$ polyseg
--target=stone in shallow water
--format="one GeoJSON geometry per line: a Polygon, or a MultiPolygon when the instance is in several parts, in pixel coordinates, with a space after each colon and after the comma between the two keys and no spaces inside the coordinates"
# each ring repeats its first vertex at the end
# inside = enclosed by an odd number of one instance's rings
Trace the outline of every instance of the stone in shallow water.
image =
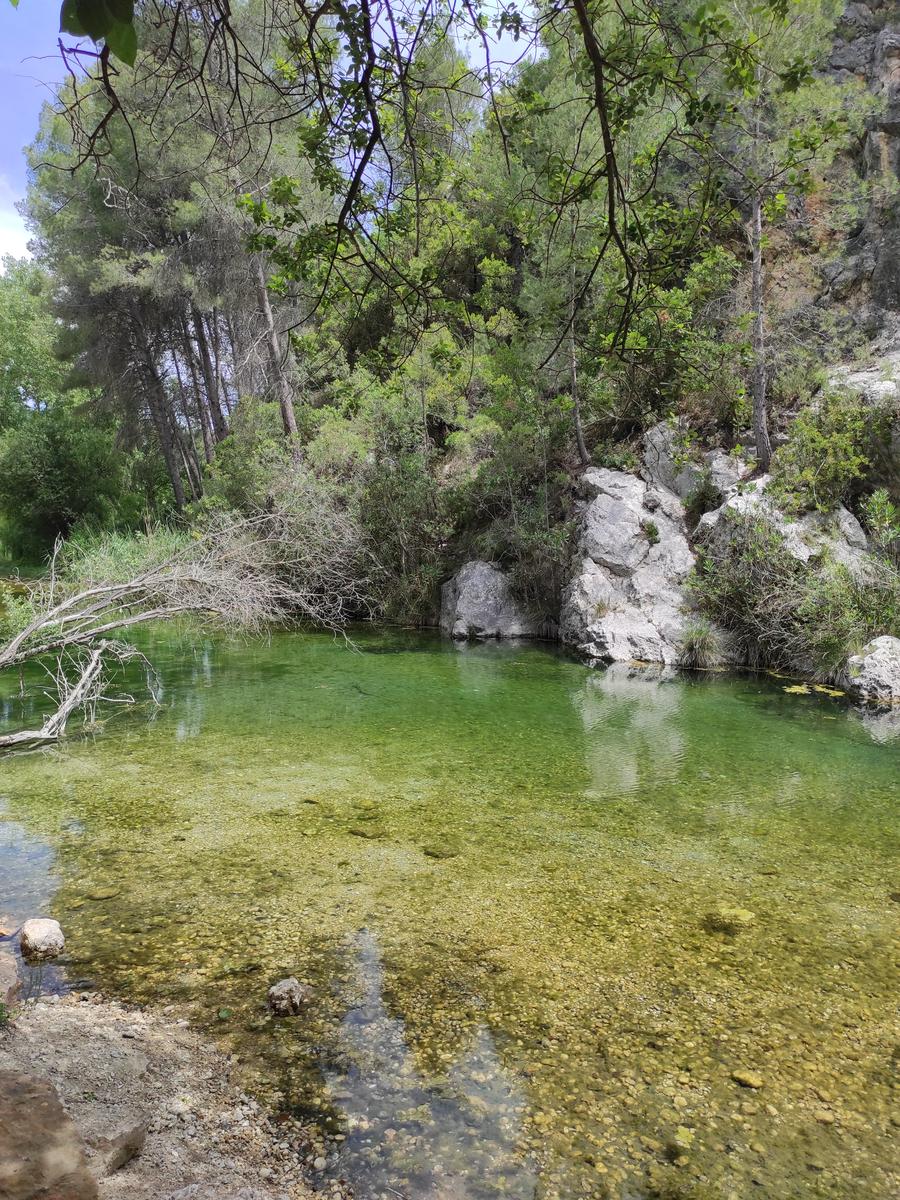
{"type": "Polygon", "coordinates": [[[56,957],[64,950],[65,942],[61,927],[56,920],[42,918],[26,920],[22,927],[20,937],[20,947],[24,957],[34,959],[44,959],[56,957]]]}
{"type": "Polygon", "coordinates": [[[704,917],[704,923],[707,929],[714,932],[722,932],[733,935],[751,926],[755,921],[755,914],[748,910],[736,907],[721,906],[704,917]]]}
{"type": "Polygon", "coordinates": [[[111,899],[117,897],[120,893],[120,889],[116,887],[111,886],[109,887],[102,887],[90,890],[85,893],[85,898],[92,901],[101,901],[111,899]]]}
{"type": "Polygon", "coordinates": [[[313,993],[310,987],[302,983],[294,977],[287,977],[269,988],[267,995],[269,1009],[275,1016],[284,1016],[297,1015],[312,998],[313,993]]]}
{"type": "Polygon", "coordinates": [[[739,1069],[732,1072],[731,1079],[743,1087],[758,1090],[764,1086],[764,1080],[758,1073],[743,1069],[739,1069]]]}
{"type": "Polygon", "coordinates": [[[35,1078],[17,1070],[0,1070],[0,1195],[5,1200],[96,1200],[98,1193],[96,1181],[88,1171],[82,1142],[73,1123],[66,1113],[54,1088],[48,1080],[35,1078]]]}
{"type": "Polygon", "coordinates": [[[19,991],[20,984],[15,956],[8,948],[0,947],[0,1004],[8,1006],[14,1003],[19,991]]]}

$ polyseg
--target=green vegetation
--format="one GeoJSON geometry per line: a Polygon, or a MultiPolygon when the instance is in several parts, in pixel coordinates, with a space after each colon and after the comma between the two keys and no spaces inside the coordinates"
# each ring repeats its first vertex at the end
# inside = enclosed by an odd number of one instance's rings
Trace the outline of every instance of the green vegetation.
{"type": "Polygon", "coordinates": [[[700,607],[733,637],[736,645],[751,664],[801,671],[824,678],[832,677],[844,663],[849,649],[853,653],[873,637],[900,629],[900,571],[887,560],[873,560],[863,575],[841,564],[817,561],[801,562],[788,551],[774,523],[767,516],[724,515],[727,526],[727,544],[714,555],[701,552],[694,589],[700,607]]]}
{"type": "Polygon", "coordinates": [[[859,397],[849,393],[826,390],[816,401],[801,411],[792,424],[787,444],[778,451],[773,462],[774,491],[789,508],[815,508],[827,513],[849,498],[853,486],[861,479],[868,464],[865,452],[867,436],[867,414],[863,403],[859,397]]]}
{"type": "MultiPolygon", "coordinates": [[[[334,21],[310,25],[305,9],[264,0],[210,17],[162,5],[153,20],[84,0],[64,8],[64,29],[83,29],[100,48],[100,89],[61,87],[28,153],[33,175],[26,209],[37,247],[34,264],[9,263],[0,284],[0,527],[7,554],[46,557],[57,536],[106,529],[123,535],[169,521],[185,529],[217,512],[272,512],[301,462],[359,534],[378,611],[397,621],[433,621],[441,579],[468,555],[503,562],[522,600],[548,622],[556,619],[570,551],[575,472],[587,462],[632,467],[642,430],[665,416],[679,416],[691,439],[729,445],[791,393],[793,331],[762,312],[767,230],[790,239],[794,216],[812,196],[837,230],[824,179],[872,104],[857,87],[818,79],[839,10],[831,0],[689,8],[664,18],[653,4],[563,4],[545,21],[524,5],[492,13],[427,3],[407,29],[403,0],[391,4],[392,36],[356,5],[334,4],[334,21]],[[467,41],[495,23],[529,48],[515,68],[490,71],[467,41]],[[752,244],[753,296],[747,297],[746,236],[752,244]],[[392,56],[368,55],[392,37],[392,56]],[[598,54],[617,66],[597,75],[598,54]]],[[[831,505],[857,483],[865,464],[856,433],[828,399],[818,416],[805,415],[775,461],[780,484],[796,504],[831,505]]],[[[688,504],[695,517],[716,500],[704,484],[688,504]]]]}

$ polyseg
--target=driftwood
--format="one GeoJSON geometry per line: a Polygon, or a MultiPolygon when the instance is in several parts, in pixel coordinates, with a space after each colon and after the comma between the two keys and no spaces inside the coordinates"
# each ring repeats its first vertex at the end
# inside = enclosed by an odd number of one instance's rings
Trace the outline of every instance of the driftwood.
{"type": "Polygon", "coordinates": [[[49,743],[61,738],[74,711],[96,704],[101,697],[105,660],[123,661],[140,655],[135,648],[113,636],[140,625],[188,614],[213,621],[221,627],[251,632],[292,619],[338,630],[350,615],[367,608],[355,528],[311,485],[299,494],[296,485],[290,496],[294,504],[255,517],[222,519],[176,553],[123,581],[88,578],[78,591],[66,591],[57,573],[60,547],[54,552],[47,584],[33,595],[34,617],[0,649],[0,671],[56,655],[57,709],[39,729],[0,736],[0,751],[49,743]]]}
{"type": "Polygon", "coordinates": [[[91,652],[82,666],[78,678],[70,683],[60,661],[56,674],[58,689],[61,699],[56,711],[47,717],[39,729],[19,731],[13,734],[0,736],[0,751],[40,745],[56,741],[64,735],[68,721],[73,712],[88,705],[92,699],[98,695],[100,683],[104,673],[104,657],[110,649],[110,643],[102,641],[91,652]]]}

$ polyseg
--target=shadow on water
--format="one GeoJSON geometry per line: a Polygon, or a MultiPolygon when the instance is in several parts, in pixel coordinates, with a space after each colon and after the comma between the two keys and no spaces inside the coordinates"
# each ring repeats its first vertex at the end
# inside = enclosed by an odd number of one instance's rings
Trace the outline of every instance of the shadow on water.
{"type": "Polygon", "coordinates": [[[336,1064],[325,1071],[330,1098],[342,1116],[346,1134],[333,1174],[352,1178],[360,1195],[375,1195],[382,1192],[430,1200],[477,1200],[505,1193],[526,1200],[535,1195],[537,1172],[524,1161],[521,1144],[527,1100],[516,1077],[505,1069],[487,1024],[478,1024],[465,1046],[440,1074],[426,1075],[418,1068],[403,1019],[391,1015],[385,999],[385,976],[377,937],[366,929],[353,938],[347,951],[352,960],[349,987],[352,999],[336,1035],[336,1064]]]}

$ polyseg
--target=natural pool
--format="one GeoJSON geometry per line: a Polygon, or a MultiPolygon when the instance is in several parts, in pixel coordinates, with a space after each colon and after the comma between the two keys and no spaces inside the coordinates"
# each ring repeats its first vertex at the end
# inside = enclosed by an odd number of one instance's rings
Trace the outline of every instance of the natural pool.
{"type": "MultiPolygon", "coordinates": [[[[71,973],[133,1000],[175,1005],[232,1046],[253,1086],[343,1136],[329,1174],[350,1178],[359,1197],[459,1200],[606,1197],[820,1197],[887,1198],[898,1190],[890,1101],[896,1021],[900,744],[877,719],[867,724],[830,696],[785,691],[786,680],[658,677],[628,670],[590,671],[539,646],[454,646],[429,635],[372,631],[356,634],[356,650],[326,636],[281,635],[259,644],[152,634],[145,647],[161,673],[160,707],[121,712],[95,737],[0,763],[0,910],[17,919],[43,908],[64,923],[71,973]],[[309,1015],[278,1021],[265,1014],[266,985],[291,972],[316,986],[309,1015]],[[752,911],[753,922],[724,931],[708,919],[722,906],[752,911]],[[734,1082],[740,1071],[759,1076],[759,1090],[734,1082]]],[[[5,697],[6,718],[22,723],[15,698],[5,697]]]]}

